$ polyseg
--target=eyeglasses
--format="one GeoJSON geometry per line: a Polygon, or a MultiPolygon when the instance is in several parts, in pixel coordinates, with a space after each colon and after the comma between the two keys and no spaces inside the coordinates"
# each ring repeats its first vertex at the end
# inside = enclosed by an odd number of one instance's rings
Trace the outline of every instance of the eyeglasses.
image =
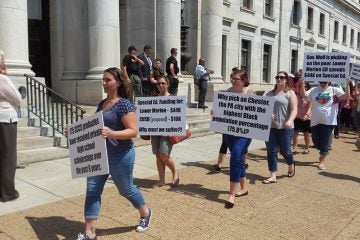
{"type": "Polygon", "coordinates": [[[157,85],[166,85],[166,83],[164,82],[158,82],[157,85]]]}
{"type": "Polygon", "coordinates": [[[276,76],[275,78],[276,80],[281,79],[282,80],[286,79],[286,76],[276,76]]]}

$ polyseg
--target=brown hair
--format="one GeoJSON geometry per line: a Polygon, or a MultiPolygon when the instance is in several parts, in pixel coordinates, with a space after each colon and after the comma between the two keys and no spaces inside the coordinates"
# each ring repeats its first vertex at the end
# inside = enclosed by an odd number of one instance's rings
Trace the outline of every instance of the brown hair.
{"type": "MultiPolygon", "coordinates": [[[[291,88],[289,87],[289,83],[288,81],[289,77],[287,72],[285,71],[279,71],[276,76],[281,73],[285,75],[285,79],[287,80],[286,83],[284,90],[284,92],[286,92],[290,90],[291,88]]],[[[276,83],[273,90],[274,92],[277,88],[277,84],[276,83]]]]}
{"type": "Polygon", "coordinates": [[[105,70],[104,69],[104,73],[108,73],[114,76],[115,80],[120,82],[120,84],[118,88],[118,95],[123,98],[127,98],[128,99],[131,95],[132,89],[130,83],[130,82],[126,73],[126,71],[120,69],[115,67],[111,67],[105,70]]]}
{"type": "Polygon", "coordinates": [[[231,80],[233,77],[233,76],[239,74],[241,78],[244,83],[245,88],[246,87],[249,86],[250,82],[248,78],[248,75],[246,71],[245,70],[241,70],[237,69],[238,70],[233,71],[230,76],[231,80]]]}

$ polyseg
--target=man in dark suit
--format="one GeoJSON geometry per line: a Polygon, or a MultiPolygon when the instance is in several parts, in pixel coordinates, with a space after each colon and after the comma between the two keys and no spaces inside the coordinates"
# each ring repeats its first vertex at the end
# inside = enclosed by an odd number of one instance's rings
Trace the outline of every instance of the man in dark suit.
{"type": "Polygon", "coordinates": [[[150,73],[153,67],[153,60],[150,56],[152,52],[152,47],[148,44],[144,46],[144,52],[139,55],[138,58],[140,58],[144,63],[145,64],[140,67],[140,76],[142,85],[143,95],[144,97],[149,96],[156,86],[150,81],[150,73]]]}

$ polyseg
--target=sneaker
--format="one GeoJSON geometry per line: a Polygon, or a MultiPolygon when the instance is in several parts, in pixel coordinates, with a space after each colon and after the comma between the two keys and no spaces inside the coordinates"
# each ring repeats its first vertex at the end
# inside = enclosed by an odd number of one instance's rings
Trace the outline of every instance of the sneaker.
{"type": "Polygon", "coordinates": [[[216,164],[214,165],[213,166],[213,167],[216,173],[220,173],[222,170],[220,166],[216,164]]]}
{"type": "Polygon", "coordinates": [[[136,229],[137,232],[143,232],[147,230],[149,228],[152,217],[152,212],[150,208],[149,209],[149,214],[145,217],[140,219],[139,223],[136,229]]]}
{"type": "Polygon", "coordinates": [[[79,233],[76,240],[97,240],[97,236],[96,236],[93,238],[89,238],[87,234],[85,232],[84,234],[80,233],[79,233]]]}

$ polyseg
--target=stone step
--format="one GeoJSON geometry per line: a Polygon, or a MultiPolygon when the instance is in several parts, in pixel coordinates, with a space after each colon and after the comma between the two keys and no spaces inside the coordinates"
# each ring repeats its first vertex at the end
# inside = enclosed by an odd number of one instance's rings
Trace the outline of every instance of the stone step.
{"type": "Polygon", "coordinates": [[[20,138],[29,137],[40,136],[41,134],[41,128],[39,127],[19,127],[18,125],[17,132],[17,137],[20,138]]]}
{"type": "Polygon", "coordinates": [[[48,147],[42,148],[32,149],[17,151],[17,157],[21,164],[27,164],[37,162],[52,160],[58,159],[65,158],[69,157],[69,153],[68,149],[64,146],[60,147],[48,147]]]}
{"type": "Polygon", "coordinates": [[[53,137],[47,136],[33,136],[35,137],[31,137],[19,138],[17,140],[17,147],[18,151],[32,149],[48,147],[53,147],[54,145],[55,144],[61,146],[61,142],[62,143],[66,145],[66,139],[61,137],[57,137],[55,140],[53,137]],[[53,142],[56,141],[56,143],[53,142]]]}

